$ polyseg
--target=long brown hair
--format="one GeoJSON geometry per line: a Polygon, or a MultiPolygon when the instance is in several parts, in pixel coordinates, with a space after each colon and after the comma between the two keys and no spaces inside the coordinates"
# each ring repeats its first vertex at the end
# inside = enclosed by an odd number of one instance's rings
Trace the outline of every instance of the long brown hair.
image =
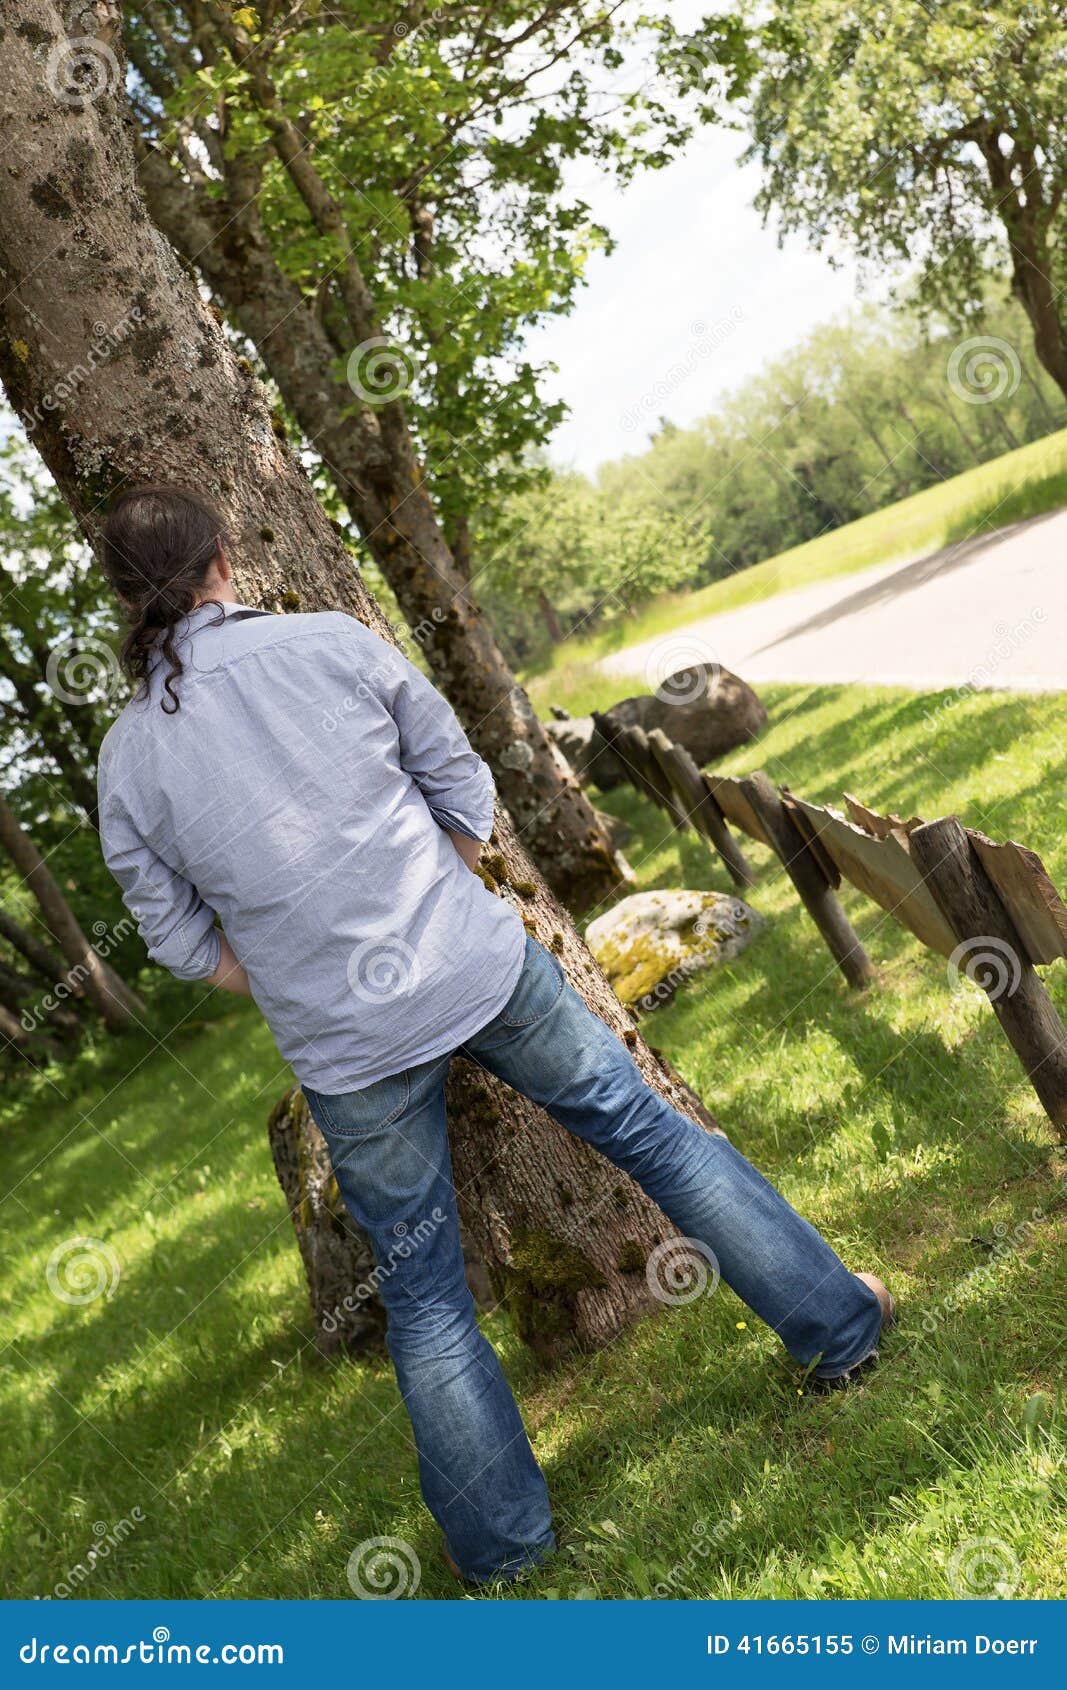
{"type": "Polygon", "coordinates": [[[161,705],[165,713],[175,713],[180,703],[173,684],[181,675],[184,667],[173,638],[175,627],[201,599],[204,583],[227,538],[224,521],[217,509],[200,495],[178,486],[144,485],[128,489],[118,499],[102,525],[101,562],[131,624],[120,655],[132,678],[144,682],[157,656],[169,665],[161,705]]]}

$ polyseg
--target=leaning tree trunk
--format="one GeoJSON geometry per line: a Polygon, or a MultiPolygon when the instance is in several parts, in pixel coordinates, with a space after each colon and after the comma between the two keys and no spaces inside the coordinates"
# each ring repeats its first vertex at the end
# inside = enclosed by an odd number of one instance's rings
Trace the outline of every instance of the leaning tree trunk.
{"type": "Polygon", "coordinates": [[[1067,336],[1060,308],[1062,293],[1053,280],[1054,266],[1049,235],[1051,207],[1045,202],[1040,170],[1030,154],[1030,169],[1024,168],[1022,183],[1015,181],[1017,158],[1002,151],[999,134],[991,124],[983,130],[979,143],[996,201],[997,212],[1008,239],[1012,273],[1011,290],[1029,319],[1037,359],[1065,396],[1067,396],[1067,336]]]}
{"type": "Polygon", "coordinates": [[[0,910],[0,934],[31,966],[49,984],[63,985],[67,996],[79,997],[84,996],[84,990],[79,981],[70,981],[70,971],[65,961],[47,945],[43,943],[6,912],[0,910]]]}
{"type": "MultiPolygon", "coordinates": [[[[312,1119],[300,1089],[294,1086],[281,1097],[269,1116],[268,1133],[277,1176],[288,1203],[307,1280],[315,1326],[315,1344],[322,1354],[353,1353],[382,1344],[385,1331],[385,1310],[378,1293],[379,1278],[369,1237],[347,1211],[331,1168],[328,1147],[312,1119]]],[[[495,1299],[482,1254],[465,1227],[460,1226],[468,1285],[479,1304],[488,1305],[495,1299]]]]}
{"type": "MultiPolygon", "coordinates": [[[[264,608],[345,609],[388,639],[390,631],[295,458],[272,430],[269,396],[234,352],[175,253],[151,222],[137,187],[120,74],[92,101],[55,100],[46,70],[71,33],[105,30],[100,46],[121,62],[117,9],[99,0],[91,14],[53,0],[10,0],[0,82],[6,151],[0,179],[0,370],[8,393],[88,538],[94,540],[109,494],[134,481],[169,481],[201,488],[220,505],[233,538],[232,561],[241,595],[264,608]],[[85,341],[95,328],[101,351],[88,361],[85,341]]],[[[499,1083],[469,1069],[458,1073],[450,1097],[451,1135],[463,1216],[525,1334],[546,1350],[602,1344],[653,1301],[639,1264],[671,1228],[663,1215],[629,1180],[499,1083]]],[[[566,915],[519,845],[510,819],[502,812],[486,872],[561,963],[590,1006],[626,1039],[649,1082],[699,1118],[700,1103],[645,1045],[566,915]]],[[[296,1143],[290,1161],[299,1167],[304,1148],[296,1143]]]]}
{"type": "Polygon", "coordinates": [[[294,1087],[281,1097],[269,1116],[268,1135],[277,1175],[289,1207],[309,1289],[318,1349],[326,1356],[344,1350],[352,1352],[378,1345],[384,1337],[385,1312],[377,1291],[374,1254],[368,1236],[346,1210],[331,1168],[326,1142],[314,1128],[301,1092],[294,1087]]]}
{"type": "MultiPolygon", "coordinates": [[[[238,99],[254,98],[266,119],[274,146],[327,249],[345,251],[339,268],[348,339],[337,345],[314,303],[283,273],[259,214],[260,165],[229,144],[218,162],[226,177],[221,184],[193,178],[167,161],[149,136],[138,139],[139,173],[153,218],[179,252],[198,270],[237,328],[254,344],[290,410],[323,462],[368,548],[384,575],[434,676],[494,774],[498,790],[532,856],[557,893],[574,909],[583,909],[615,892],[627,874],[591,803],[550,742],[480,611],[446,540],[415,453],[401,400],[359,408],[352,387],[332,373],[354,348],[367,347],[370,360],[404,357],[386,343],[339,208],[313,165],[310,150],[288,120],[271,83],[245,45],[235,49],[243,66],[238,99]]],[[[159,81],[159,67],[137,54],[141,73],[159,81]]]]}
{"type": "Polygon", "coordinates": [[[71,965],[72,977],[84,986],[85,994],[100,1012],[109,1031],[120,1031],[127,1027],[135,1015],[144,1011],[143,1004],[91,945],[40,851],[22,827],[6,799],[0,794],[0,843],[36,900],[45,922],[71,965]]]}

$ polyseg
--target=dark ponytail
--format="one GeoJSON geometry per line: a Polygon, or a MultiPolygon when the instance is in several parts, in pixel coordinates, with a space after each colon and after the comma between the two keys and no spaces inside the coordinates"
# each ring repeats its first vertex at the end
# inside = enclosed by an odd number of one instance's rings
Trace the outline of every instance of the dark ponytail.
{"type": "Polygon", "coordinates": [[[131,625],[121,651],[123,665],[134,679],[143,682],[158,655],[169,665],[163,686],[171,702],[160,700],[164,713],[174,713],[180,705],[173,683],[184,672],[173,637],[175,627],[200,601],[204,583],[227,538],[223,520],[217,509],[199,495],[182,488],[163,485],[143,485],[124,491],[104,522],[101,534],[101,561],[131,625]]]}

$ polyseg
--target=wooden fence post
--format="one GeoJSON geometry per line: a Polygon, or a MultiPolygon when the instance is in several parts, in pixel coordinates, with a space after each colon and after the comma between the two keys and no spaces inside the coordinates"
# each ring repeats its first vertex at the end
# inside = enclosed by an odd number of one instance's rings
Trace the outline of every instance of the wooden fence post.
{"type": "Polygon", "coordinates": [[[662,730],[654,729],[647,736],[652,755],[672,787],[692,826],[709,840],[717,851],[735,885],[746,888],[755,883],[755,874],[729,829],[720,806],[706,784],[702,773],[686,747],[670,741],[662,730]]]}
{"type": "Polygon", "coordinates": [[[655,799],[671,819],[676,829],[684,829],[692,825],[684,806],[678,802],[670,776],[663,768],[653,750],[649,735],[637,724],[626,729],[626,745],[637,763],[655,799]]]}
{"type": "Polygon", "coordinates": [[[599,713],[594,713],[592,718],[595,728],[623,766],[631,783],[639,793],[667,812],[674,826],[679,828],[688,824],[674,800],[669,783],[663,777],[650,749],[647,736],[638,725],[616,726],[599,713]]]}
{"type": "Polygon", "coordinates": [[[909,834],[910,851],[942,913],[959,941],[959,966],[984,989],[1045,1110],[1061,1136],[1067,1137],[1067,1031],[1026,953],[1012,921],[958,818],[949,817],[918,826],[909,834]]]}
{"type": "Polygon", "coordinates": [[[824,939],[841,971],[851,986],[864,987],[874,978],[874,969],[864,948],[827,879],[824,870],[810,849],[783,801],[764,772],[757,772],[738,783],[824,939]]]}
{"type": "Polygon", "coordinates": [[[626,749],[625,738],[627,731],[624,727],[613,724],[606,716],[594,711],[591,717],[595,732],[599,735],[605,746],[609,748],[621,765],[629,783],[637,792],[658,804],[659,796],[642,776],[626,749]]]}

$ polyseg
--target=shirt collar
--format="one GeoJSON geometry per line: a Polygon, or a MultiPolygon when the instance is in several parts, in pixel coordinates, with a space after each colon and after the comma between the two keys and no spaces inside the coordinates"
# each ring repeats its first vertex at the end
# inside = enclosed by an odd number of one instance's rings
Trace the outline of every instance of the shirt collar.
{"type": "MultiPolygon", "coordinates": [[[[177,643],[183,643],[205,626],[220,625],[219,610],[223,611],[223,621],[236,612],[256,609],[239,602],[208,600],[196,606],[172,626],[172,638],[177,643]]],[[[154,641],[152,663],[159,662],[164,635],[161,631],[154,641]]]]}
{"type": "Polygon", "coordinates": [[[206,622],[217,621],[219,609],[227,617],[237,612],[256,608],[239,602],[208,600],[196,606],[183,620],[183,626],[190,630],[203,625],[206,622]]]}
{"type": "Polygon", "coordinates": [[[223,612],[223,620],[227,619],[236,612],[251,610],[255,608],[239,602],[208,600],[198,605],[174,625],[173,636],[176,640],[185,640],[205,626],[220,625],[219,610],[223,612]]]}

